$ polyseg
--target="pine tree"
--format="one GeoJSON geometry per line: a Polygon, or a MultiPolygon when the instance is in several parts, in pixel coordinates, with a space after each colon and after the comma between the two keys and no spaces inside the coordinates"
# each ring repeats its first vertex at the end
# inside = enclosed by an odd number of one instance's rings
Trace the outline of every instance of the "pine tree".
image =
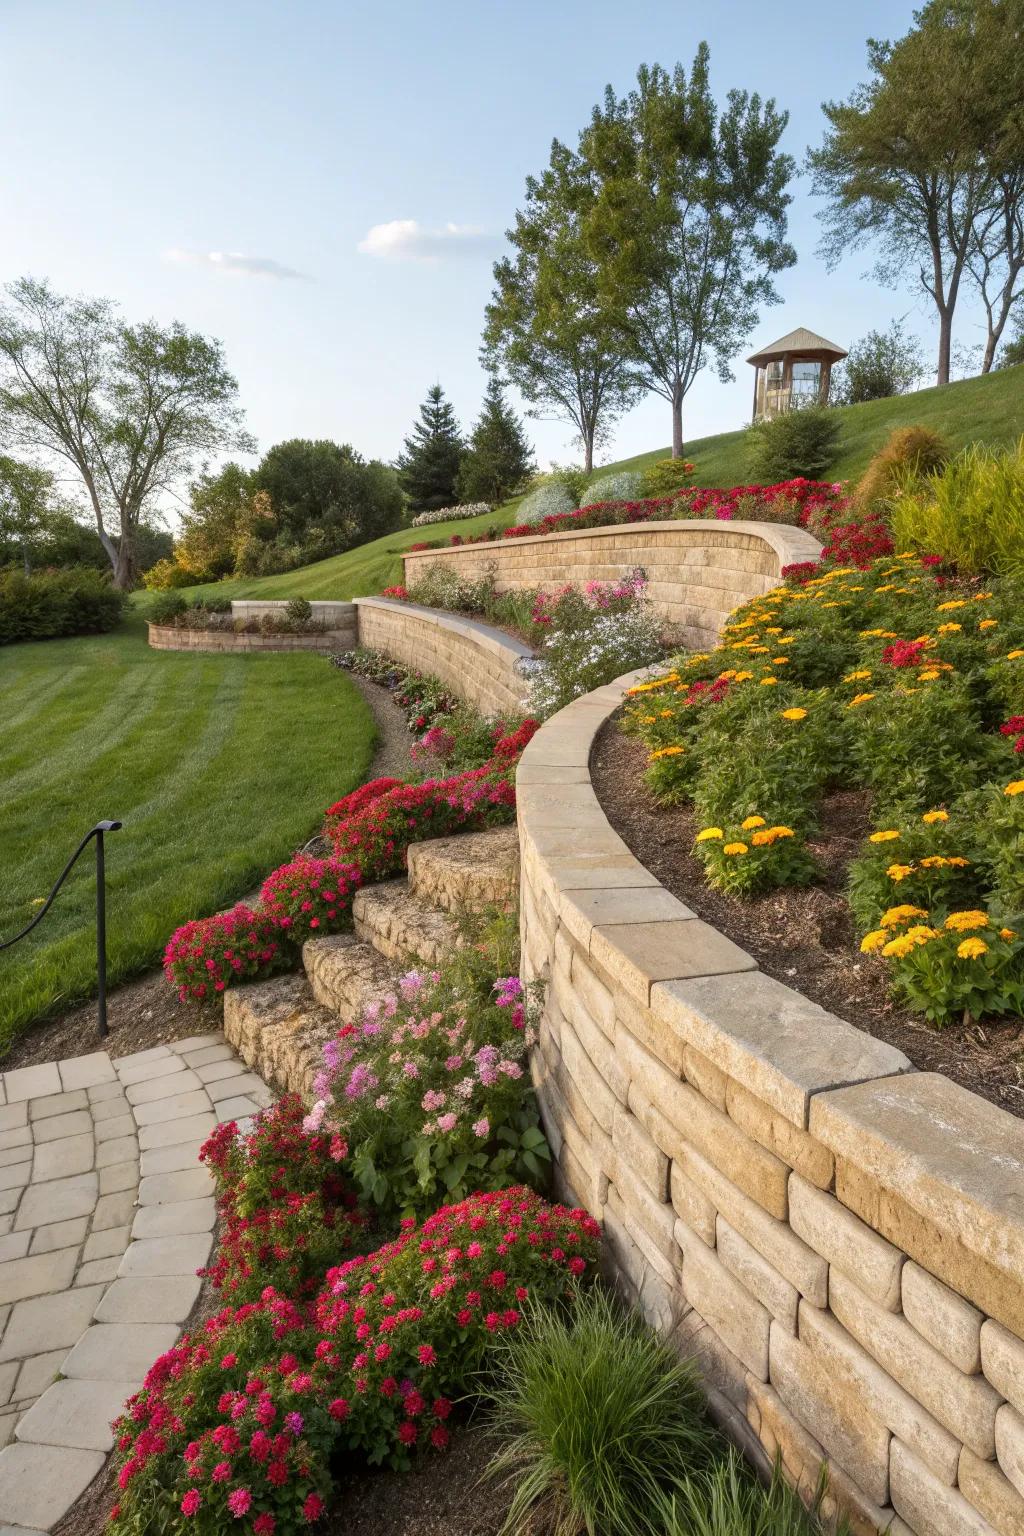
{"type": "Polygon", "coordinates": [[[454,504],[457,497],[456,482],[464,445],[452,405],[446,400],[442,387],[438,384],[430,389],[411,434],[404,442],[404,451],[397,459],[401,485],[413,510],[417,512],[440,509],[454,504]]]}
{"type": "Polygon", "coordinates": [[[502,384],[493,375],[488,383],[480,416],[472,431],[459,471],[458,486],[460,502],[484,501],[497,505],[514,493],[535,469],[532,447],[528,441],[521,421],[505,399],[502,384]]]}

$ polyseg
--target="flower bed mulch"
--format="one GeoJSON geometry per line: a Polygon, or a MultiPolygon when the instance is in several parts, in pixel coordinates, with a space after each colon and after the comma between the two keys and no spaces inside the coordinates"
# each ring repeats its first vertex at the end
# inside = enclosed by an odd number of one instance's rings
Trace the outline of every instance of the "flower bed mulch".
{"type": "Polygon", "coordinates": [[[610,822],[637,858],[680,900],[751,953],[763,970],[864,1031],[901,1049],[920,1070],[938,1071],[1015,1115],[1024,1117],[1024,1020],[996,1019],[938,1029],[890,999],[888,967],[882,959],[858,952],[858,935],[843,893],[847,867],[861,849],[870,826],[868,792],[855,791],[828,796],[821,810],[822,835],[808,840],[808,848],[828,873],[825,881],[815,886],[779,889],[742,901],[707,886],[703,865],[692,855],[693,840],[700,826],[690,806],[661,807],[644,781],[648,751],[639,740],[621,734],[614,716],[599,733],[591,763],[594,788],[610,822]]]}

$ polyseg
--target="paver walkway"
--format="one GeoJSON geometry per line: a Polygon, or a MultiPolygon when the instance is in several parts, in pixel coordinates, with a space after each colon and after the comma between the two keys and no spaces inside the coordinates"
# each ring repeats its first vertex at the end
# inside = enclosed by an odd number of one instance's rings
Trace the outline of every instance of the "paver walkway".
{"type": "Polygon", "coordinates": [[[0,1448],[0,1536],[27,1536],[52,1529],[100,1470],[113,1443],[110,1422],[156,1357],[174,1344],[201,1288],[194,1272],[209,1259],[215,1215],[211,1175],[197,1160],[198,1149],[217,1123],[232,1119],[244,1121],[274,1097],[261,1079],[249,1071],[218,1033],[194,1037],[113,1060],[104,1051],[0,1074],[0,1448]]]}

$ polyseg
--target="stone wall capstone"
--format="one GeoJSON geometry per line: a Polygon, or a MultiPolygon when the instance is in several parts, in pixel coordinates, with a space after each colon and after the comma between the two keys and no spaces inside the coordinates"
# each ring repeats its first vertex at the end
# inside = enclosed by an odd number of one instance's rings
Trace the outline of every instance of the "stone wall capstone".
{"type": "Polygon", "coordinates": [[[802,528],[766,522],[693,519],[628,524],[406,553],[404,559],[405,584],[414,583],[432,568],[444,566],[471,580],[493,571],[498,591],[624,578],[639,566],[646,572],[649,601],[683,643],[696,648],[713,645],[727,616],[737,606],[778,586],[783,565],[819,558],[821,544],[802,528]]]}
{"type": "Polygon", "coordinates": [[[528,684],[516,669],[519,662],[534,656],[529,645],[491,626],[454,614],[390,599],[357,598],[359,644],[382,651],[404,665],[439,678],[458,695],[486,714],[523,711],[528,684]]]}
{"type": "Polygon", "coordinates": [[[761,972],[753,958],[666,891],[611,828],[591,787],[588,763],[594,736],[622,699],[629,677],[578,700],[543,726],[523,754],[517,777],[523,978],[547,984],[532,1070],[563,1196],[586,1206],[604,1225],[614,1279],[654,1324],[699,1361],[715,1414],[750,1455],[767,1467],[778,1455],[790,1480],[810,1497],[825,1461],[829,1463],[825,1513],[845,1512],[852,1532],[923,1536],[1020,1536],[1024,1529],[1024,1123],[938,1074],[914,1071],[906,1057],[761,972]]]}

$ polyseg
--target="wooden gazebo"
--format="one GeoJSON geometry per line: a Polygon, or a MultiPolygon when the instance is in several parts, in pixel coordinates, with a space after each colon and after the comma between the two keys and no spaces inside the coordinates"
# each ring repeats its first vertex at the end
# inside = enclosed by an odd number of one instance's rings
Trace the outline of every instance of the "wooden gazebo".
{"type": "Polygon", "coordinates": [[[846,350],[801,326],[746,360],[756,369],[753,414],[754,421],[775,416],[794,407],[815,401],[824,405],[828,401],[832,365],[847,356],[846,350]]]}

